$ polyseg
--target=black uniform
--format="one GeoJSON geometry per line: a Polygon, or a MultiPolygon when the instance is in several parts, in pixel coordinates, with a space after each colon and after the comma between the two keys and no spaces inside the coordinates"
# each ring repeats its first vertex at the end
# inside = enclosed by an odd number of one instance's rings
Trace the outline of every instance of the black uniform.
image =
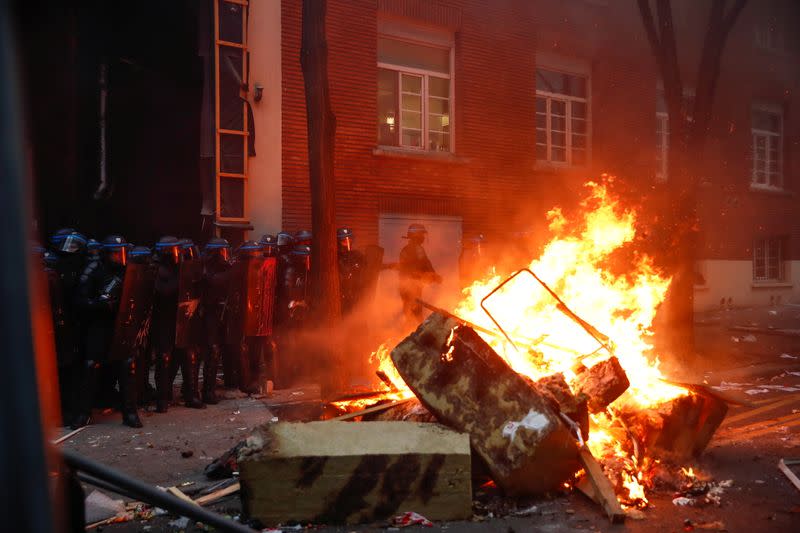
{"type": "Polygon", "coordinates": [[[179,241],[174,237],[167,236],[160,239],[156,246],[155,264],[157,268],[153,308],[150,332],[151,344],[156,357],[156,369],[155,374],[157,401],[156,412],[167,412],[169,403],[169,399],[171,395],[170,366],[175,345],[176,321],[178,305],[178,272],[181,254],[179,241]]]}
{"type": "Polygon", "coordinates": [[[404,314],[407,326],[415,326],[423,319],[423,310],[417,299],[421,299],[423,287],[431,283],[441,283],[441,278],[435,271],[423,247],[424,237],[427,232],[422,224],[410,224],[407,235],[409,242],[400,252],[398,267],[399,273],[399,282],[398,291],[402,301],[404,314]]]}
{"type": "Polygon", "coordinates": [[[112,352],[111,347],[114,334],[116,317],[123,286],[127,256],[127,244],[123,238],[118,236],[110,236],[103,241],[103,260],[89,263],[80,278],[78,290],[78,304],[82,309],[86,323],[84,374],[80,390],[79,413],[72,426],[76,428],[89,423],[93,401],[98,389],[99,372],[103,364],[113,369],[111,374],[119,380],[123,423],[132,427],[143,427],[136,411],[135,374],[135,365],[133,358],[112,352]]]}
{"type": "Polygon", "coordinates": [[[206,343],[206,350],[204,354],[202,401],[207,404],[214,404],[219,403],[215,392],[216,384],[216,378],[221,356],[221,349],[225,342],[225,330],[224,323],[230,287],[230,274],[231,266],[228,255],[230,246],[225,239],[215,238],[206,245],[203,261],[203,284],[201,308],[206,343]]]}
{"type": "Polygon", "coordinates": [[[340,282],[341,302],[341,309],[343,314],[347,314],[356,307],[364,293],[366,278],[366,259],[362,253],[353,249],[354,234],[350,228],[339,228],[337,232],[338,252],[338,262],[340,282]]]}

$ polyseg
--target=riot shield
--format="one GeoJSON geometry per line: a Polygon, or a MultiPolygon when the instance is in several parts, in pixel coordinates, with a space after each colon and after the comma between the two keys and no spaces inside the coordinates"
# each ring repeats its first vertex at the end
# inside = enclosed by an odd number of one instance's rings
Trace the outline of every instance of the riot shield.
{"type": "Polygon", "coordinates": [[[175,348],[189,348],[199,343],[198,335],[201,327],[199,323],[200,316],[198,312],[202,289],[202,263],[197,260],[185,260],[180,263],[178,278],[178,302],[176,320],[175,348]]]}
{"type": "Polygon", "coordinates": [[[366,266],[363,272],[363,280],[361,301],[364,303],[370,303],[374,300],[376,292],[378,279],[382,267],[384,254],[384,248],[374,245],[369,245],[364,248],[364,254],[366,262],[366,266]]]}
{"type": "Polygon", "coordinates": [[[115,321],[114,332],[109,355],[111,361],[117,361],[132,357],[134,349],[141,347],[145,342],[148,333],[154,297],[156,270],[151,264],[130,263],[126,268],[119,305],[115,321]]]}
{"type": "Polygon", "coordinates": [[[277,262],[275,257],[250,258],[245,262],[246,274],[246,280],[244,285],[243,304],[243,324],[245,336],[268,336],[272,334],[276,283],[277,279],[277,262]]]}
{"type": "Polygon", "coordinates": [[[248,260],[243,260],[239,259],[233,264],[230,271],[229,294],[223,316],[225,327],[225,338],[226,344],[239,346],[244,336],[243,311],[243,305],[246,294],[245,288],[248,268],[248,260]]]}

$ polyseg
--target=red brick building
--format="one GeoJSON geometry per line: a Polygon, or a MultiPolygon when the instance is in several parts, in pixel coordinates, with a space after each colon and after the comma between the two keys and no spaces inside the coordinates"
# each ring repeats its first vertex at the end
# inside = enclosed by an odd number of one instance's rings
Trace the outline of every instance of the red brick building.
{"type": "MultiPolygon", "coordinates": [[[[439,259],[452,265],[460,246],[451,239],[482,233],[498,240],[515,231],[541,231],[547,209],[572,201],[583,182],[606,171],[656,197],[670,183],[660,163],[666,148],[665,119],[659,104],[659,77],[634,3],[593,0],[554,2],[519,0],[480,1],[476,0],[331,0],[327,20],[331,98],[337,120],[336,155],[337,212],[340,223],[353,226],[362,243],[380,242],[392,255],[405,222],[418,219],[433,224],[453,250],[439,259]]],[[[724,56],[708,147],[701,156],[707,169],[699,202],[702,221],[697,307],[705,309],[731,297],[733,304],[764,304],[800,293],[792,278],[792,259],[800,258],[800,213],[792,182],[800,167],[800,112],[796,103],[800,80],[798,42],[790,29],[800,21],[800,9],[788,0],[749,4],[732,32],[724,56]]],[[[303,83],[299,64],[301,1],[283,0],[281,12],[282,104],[282,226],[292,229],[310,226],[303,83]]],[[[676,2],[675,17],[687,97],[691,95],[707,14],[706,2],[676,2]]]]}

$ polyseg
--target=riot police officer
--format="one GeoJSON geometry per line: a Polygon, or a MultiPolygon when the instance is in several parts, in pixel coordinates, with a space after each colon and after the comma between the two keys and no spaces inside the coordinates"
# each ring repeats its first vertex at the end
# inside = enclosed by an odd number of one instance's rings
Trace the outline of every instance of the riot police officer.
{"type": "Polygon", "coordinates": [[[137,317],[140,321],[136,337],[133,341],[133,355],[136,367],[136,374],[137,404],[142,407],[155,399],[155,390],[149,380],[149,374],[152,363],[152,356],[150,336],[155,275],[155,267],[152,262],[153,251],[148,247],[144,246],[134,246],[129,255],[129,263],[126,274],[126,280],[138,269],[142,270],[141,282],[137,285],[140,291],[140,301],[133,303],[141,309],[137,317]]]}
{"type": "Polygon", "coordinates": [[[181,260],[178,271],[178,302],[175,339],[175,348],[170,375],[170,392],[179,364],[182,373],[183,381],[181,389],[185,405],[191,408],[206,408],[200,397],[199,377],[200,367],[199,352],[203,326],[199,310],[202,288],[202,265],[197,247],[191,239],[181,239],[181,260]]]}
{"type": "Polygon", "coordinates": [[[288,295],[288,324],[292,327],[302,327],[308,315],[308,303],[311,262],[311,245],[296,244],[291,252],[289,266],[285,273],[283,281],[288,295]]]}
{"type": "Polygon", "coordinates": [[[90,423],[92,403],[96,393],[101,365],[108,364],[113,367],[120,386],[122,419],[124,424],[134,428],[143,427],[136,410],[135,373],[135,364],[132,356],[119,360],[113,359],[110,349],[113,338],[115,319],[121,295],[127,260],[128,244],[122,236],[112,235],[102,241],[102,261],[89,263],[84,271],[79,282],[79,303],[86,313],[87,318],[85,363],[83,385],[80,392],[80,411],[72,427],[79,427],[90,423]]]}
{"type": "Polygon", "coordinates": [[[170,367],[175,344],[176,322],[178,303],[178,271],[181,259],[181,244],[175,236],[164,236],[156,243],[154,261],[157,267],[152,317],[150,334],[152,347],[155,354],[156,412],[167,412],[171,394],[170,367]]]}
{"type": "Polygon", "coordinates": [[[55,233],[50,240],[50,249],[46,253],[44,260],[47,268],[53,318],[59,382],[62,401],[62,415],[65,421],[70,422],[76,415],[79,407],[76,403],[77,388],[82,374],[82,366],[81,361],[83,349],[81,343],[83,337],[81,313],[75,303],[79,279],[86,264],[86,249],[87,239],[83,234],[71,228],[63,228],[55,233]]]}
{"type": "Polygon", "coordinates": [[[305,229],[301,229],[295,233],[294,237],[294,241],[295,245],[304,245],[311,246],[313,237],[311,231],[305,229]]]}
{"type": "Polygon", "coordinates": [[[462,248],[459,258],[459,276],[462,287],[465,287],[489,274],[489,270],[484,237],[481,233],[466,240],[462,248]]]}
{"type": "Polygon", "coordinates": [[[346,314],[354,308],[362,296],[365,279],[366,260],[362,253],[353,248],[354,235],[352,229],[345,227],[337,229],[337,244],[339,273],[340,279],[341,301],[342,313],[346,314]]]}
{"type": "Polygon", "coordinates": [[[422,245],[423,245],[427,231],[423,224],[411,223],[408,228],[405,238],[410,242],[401,250],[397,267],[399,271],[399,283],[398,290],[403,306],[403,312],[407,326],[415,326],[423,317],[422,307],[417,300],[421,298],[423,286],[433,283],[441,283],[442,279],[435,271],[422,245]]]}
{"type": "Polygon", "coordinates": [[[225,342],[225,333],[224,322],[230,284],[230,245],[226,239],[220,238],[212,238],[205,246],[203,257],[203,286],[201,307],[203,314],[203,322],[206,341],[206,351],[204,355],[202,401],[207,404],[215,404],[219,402],[216,394],[216,378],[221,356],[221,348],[225,342]]]}

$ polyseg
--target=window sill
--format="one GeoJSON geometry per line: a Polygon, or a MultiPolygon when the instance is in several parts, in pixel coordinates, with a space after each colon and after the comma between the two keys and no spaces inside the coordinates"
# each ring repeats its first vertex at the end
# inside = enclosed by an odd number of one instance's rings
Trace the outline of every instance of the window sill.
{"type": "Polygon", "coordinates": [[[409,149],[397,147],[380,145],[372,150],[373,155],[381,157],[402,158],[431,161],[466,164],[471,161],[467,158],[460,157],[450,152],[435,152],[409,149]]]}
{"type": "Polygon", "coordinates": [[[789,197],[794,196],[793,192],[783,188],[772,187],[752,184],[751,183],[750,188],[750,192],[761,193],[779,196],[785,196],[789,197]]]}
{"type": "Polygon", "coordinates": [[[751,284],[751,288],[756,289],[764,289],[787,288],[792,288],[793,284],[791,282],[779,281],[762,281],[764,282],[753,281],[751,284]]]}
{"type": "Polygon", "coordinates": [[[692,290],[700,292],[707,291],[710,289],[710,286],[707,284],[703,285],[694,285],[692,290]]]}
{"type": "Polygon", "coordinates": [[[242,221],[244,222],[234,221],[223,221],[215,221],[214,224],[216,227],[230,229],[241,229],[247,231],[251,231],[255,229],[250,222],[242,221]]]}

